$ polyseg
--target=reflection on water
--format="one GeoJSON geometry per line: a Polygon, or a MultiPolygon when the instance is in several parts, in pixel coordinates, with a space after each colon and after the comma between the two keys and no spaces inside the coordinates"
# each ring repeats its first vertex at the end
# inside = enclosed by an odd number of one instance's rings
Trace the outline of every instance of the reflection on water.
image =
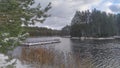
{"type": "MultiPolygon", "coordinates": [[[[61,41],[61,43],[52,44],[40,46],[36,46],[26,47],[21,46],[16,48],[13,53],[13,56],[17,58],[20,62],[23,67],[21,68],[120,68],[120,40],[83,40],[85,41],[77,40],[71,40],[68,38],[51,37],[54,38],[59,38],[61,41]]],[[[29,38],[28,37],[27,42],[32,41],[38,41],[43,39],[43,38],[29,38]]],[[[45,38],[44,39],[52,39],[49,37],[45,38]]],[[[21,67],[16,67],[19,68],[21,67]]]]}
{"type": "MultiPolygon", "coordinates": [[[[79,52],[80,56],[79,58],[80,58],[82,63],[85,63],[85,65],[88,64],[84,62],[90,62],[92,67],[95,68],[120,68],[120,47],[119,40],[92,40],[88,41],[78,42],[80,40],[74,40],[70,42],[72,42],[72,49],[74,53],[74,54],[78,54],[79,52]],[[85,60],[87,59],[87,61],[83,61],[85,60]]],[[[86,67],[86,68],[90,68],[88,67],[90,66],[86,67]]]]}

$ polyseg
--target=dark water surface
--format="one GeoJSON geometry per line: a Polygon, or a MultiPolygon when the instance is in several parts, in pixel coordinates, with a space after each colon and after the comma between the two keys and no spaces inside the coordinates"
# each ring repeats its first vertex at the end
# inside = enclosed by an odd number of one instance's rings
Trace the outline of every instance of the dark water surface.
{"type": "MultiPolygon", "coordinates": [[[[78,40],[72,40],[68,38],[52,37],[39,37],[35,38],[29,38],[25,41],[28,42],[34,42],[42,40],[47,40],[56,39],[56,38],[61,40],[61,43],[58,43],[46,45],[42,45],[28,47],[18,47],[14,50],[13,55],[13,56],[18,58],[21,64],[24,68],[120,68],[120,40],[82,40],[84,41],[78,40]],[[46,58],[50,58],[51,57],[51,59],[49,59],[48,60],[47,62],[42,62],[43,66],[42,67],[38,67],[36,66],[41,64],[35,64],[33,59],[35,58],[32,58],[26,57],[21,55],[27,55],[25,54],[28,54],[24,52],[28,52],[32,54],[29,50],[29,47],[30,48],[39,48],[40,52],[44,52],[43,56],[45,53],[46,58]],[[48,52],[52,52],[52,58],[51,55],[51,53],[48,54],[48,52]],[[54,55],[58,55],[56,59],[54,55]],[[48,63],[47,66],[47,67],[45,67],[46,65],[44,64],[48,63]],[[56,60],[52,61],[54,57],[56,60]],[[47,49],[47,52],[43,50],[45,48],[46,51],[47,49]],[[49,65],[49,61],[49,60],[51,60],[50,63],[49,65]],[[26,58],[29,58],[28,61],[26,58]],[[32,60],[32,63],[30,60],[29,62],[30,59],[32,60]],[[22,56],[22,57],[22,61],[21,58],[20,58],[22,56]],[[27,50],[28,48],[28,51],[25,51],[27,50]],[[25,48],[25,50],[23,49],[25,48]],[[53,61],[53,65],[52,63],[53,61]],[[65,56],[62,56],[63,55],[65,56]]],[[[40,55],[38,50],[34,50],[33,54],[35,55],[34,53],[35,52],[40,55]]],[[[36,63],[38,61],[35,59],[35,61],[36,63]]],[[[18,67],[19,68],[20,64],[18,67]]],[[[29,56],[31,56],[30,54],[29,56]]]]}

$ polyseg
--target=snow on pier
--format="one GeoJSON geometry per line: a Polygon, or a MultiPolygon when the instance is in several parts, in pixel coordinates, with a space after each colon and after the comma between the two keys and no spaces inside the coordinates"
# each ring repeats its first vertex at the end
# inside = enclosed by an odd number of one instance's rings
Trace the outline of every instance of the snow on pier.
{"type": "Polygon", "coordinates": [[[36,42],[29,42],[21,43],[21,45],[25,45],[29,46],[36,45],[44,45],[49,44],[60,43],[60,39],[54,39],[52,40],[47,40],[36,42]]]}

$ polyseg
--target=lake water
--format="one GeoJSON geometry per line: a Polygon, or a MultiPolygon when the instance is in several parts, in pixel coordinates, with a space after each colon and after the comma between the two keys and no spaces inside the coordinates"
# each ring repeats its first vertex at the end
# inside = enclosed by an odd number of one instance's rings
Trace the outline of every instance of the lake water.
{"type": "Polygon", "coordinates": [[[17,67],[15,68],[120,68],[120,40],[72,40],[68,38],[54,37],[39,37],[35,38],[29,38],[24,42],[34,42],[43,40],[60,39],[61,43],[57,43],[53,44],[33,46],[28,47],[20,46],[15,49],[12,54],[17,60],[15,65],[13,65],[17,67]],[[42,54],[42,59],[40,58],[41,56],[42,54]]]}

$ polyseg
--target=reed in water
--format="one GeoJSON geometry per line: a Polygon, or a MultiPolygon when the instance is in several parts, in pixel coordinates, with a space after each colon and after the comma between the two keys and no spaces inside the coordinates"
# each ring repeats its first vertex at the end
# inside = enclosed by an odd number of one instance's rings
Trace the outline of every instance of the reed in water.
{"type": "Polygon", "coordinates": [[[23,64],[31,64],[33,67],[38,68],[93,68],[93,66],[90,61],[89,58],[85,58],[84,60],[83,59],[81,60],[79,53],[74,54],[71,52],[67,53],[61,52],[58,51],[53,48],[41,48],[43,47],[38,48],[34,47],[35,48],[31,47],[27,48],[29,47],[23,47],[22,50],[21,54],[20,59],[21,60],[23,64]],[[82,63],[82,61],[85,61],[87,62],[82,63]]]}

